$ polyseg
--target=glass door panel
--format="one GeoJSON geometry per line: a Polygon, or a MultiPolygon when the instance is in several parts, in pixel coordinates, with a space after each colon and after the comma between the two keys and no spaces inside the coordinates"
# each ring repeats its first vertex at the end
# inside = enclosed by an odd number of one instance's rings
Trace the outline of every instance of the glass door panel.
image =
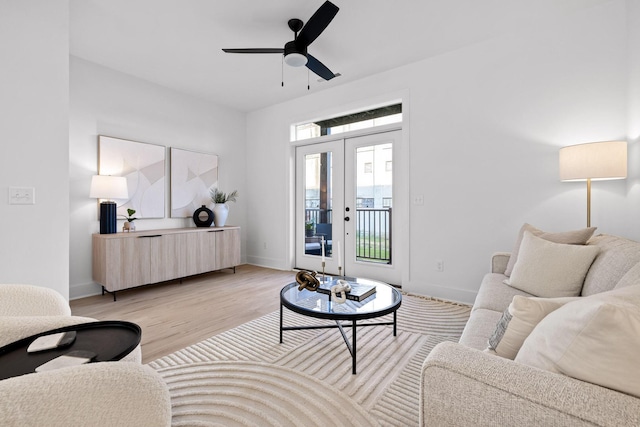
{"type": "Polygon", "coordinates": [[[342,206],[343,190],[333,184],[342,181],[342,159],[341,143],[331,142],[297,148],[296,163],[296,210],[297,231],[296,236],[296,267],[318,271],[322,271],[322,259],[325,259],[325,270],[328,274],[330,268],[333,273],[337,273],[337,260],[334,256],[334,236],[336,232],[342,233],[342,226],[334,227],[333,214],[337,196],[340,200],[336,206],[342,206]]]}
{"type": "Polygon", "coordinates": [[[359,261],[392,264],[391,250],[392,236],[391,232],[392,220],[393,181],[392,166],[392,143],[383,143],[376,145],[356,147],[356,167],[357,171],[355,187],[356,191],[355,232],[355,258],[359,261]]]}
{"type": "Polygon", "coordinates": [[[305,255],[321,255],[324,249],[325,256],[330,256],[332,251],[332,179],[332,152],[327,152],[305,154],[305,165],[306,169],[304,186],[305,218],[305,255]]]}
{"type": "Polygon", "coordinates": [[[346,275],[371,278],[394,284],[402,282],[400,268],[393,263],[393,230],[394,226],[393,207],[393,145],[401,136],[401,130],[345,139],[345,197],[344,202],[345,210],[344,227],[345,257],[344,262],[346,275]]]}

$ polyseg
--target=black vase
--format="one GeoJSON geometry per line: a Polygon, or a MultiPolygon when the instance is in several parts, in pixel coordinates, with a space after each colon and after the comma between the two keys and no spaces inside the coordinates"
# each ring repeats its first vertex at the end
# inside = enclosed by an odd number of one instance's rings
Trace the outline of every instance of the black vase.
{"type": "Polygon", "coordinates": [[[201,207],[194,211],[193,218],[194,223],[198,227],[210,227],[213,222],[214,218],[213,212],[204,205],[201,207]]]}

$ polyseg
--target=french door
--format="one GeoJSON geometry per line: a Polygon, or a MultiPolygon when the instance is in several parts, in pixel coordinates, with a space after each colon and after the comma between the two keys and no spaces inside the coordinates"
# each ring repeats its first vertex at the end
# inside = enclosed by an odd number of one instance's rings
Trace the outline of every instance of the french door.
{"type": "Polygon", "coordinates": [[[296,267],[322,272],[323,253],[326,274],[338,274],[339,266],[343,275],[371,278],[395,284],[401,283],[400,269],[394,261],[393,232],[395,219],[393,208],[393,152],[394,142],[400,139],[401,131],[392,131],[296,147],[296,267]]]}

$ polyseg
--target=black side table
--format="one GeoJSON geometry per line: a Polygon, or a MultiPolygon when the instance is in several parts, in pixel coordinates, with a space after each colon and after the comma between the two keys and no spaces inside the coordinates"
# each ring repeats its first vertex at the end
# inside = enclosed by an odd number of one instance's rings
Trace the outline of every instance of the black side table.
{"type": "Polygon", "coordinates": [[[98,321],[82,324],[68,326],[40,333],[20,340],[0,348],[0,380],[36,372],[35,368],[59,356],[66,354],[71,351],[80,350],[91,351],[97,355],[92,362],[115,361],[120,360],[137,347],[141,340],[141,329],[137,324],[121,321],[98,321]],[[32,353],[27,353],[27,349],[34,340],[41,336],[68,331],[76,331],[75,341],[69,346],[32,353]]]}

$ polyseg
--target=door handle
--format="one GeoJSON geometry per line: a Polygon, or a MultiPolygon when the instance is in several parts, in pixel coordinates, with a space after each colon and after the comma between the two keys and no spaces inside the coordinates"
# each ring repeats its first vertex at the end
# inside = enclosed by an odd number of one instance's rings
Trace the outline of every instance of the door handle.
{"type": "Polygon", "coordinates": [[[348,217],[345,217],[344,220],[348,222],[349,220],[350,222],[350,217],[346,216],[348,217]]]}

